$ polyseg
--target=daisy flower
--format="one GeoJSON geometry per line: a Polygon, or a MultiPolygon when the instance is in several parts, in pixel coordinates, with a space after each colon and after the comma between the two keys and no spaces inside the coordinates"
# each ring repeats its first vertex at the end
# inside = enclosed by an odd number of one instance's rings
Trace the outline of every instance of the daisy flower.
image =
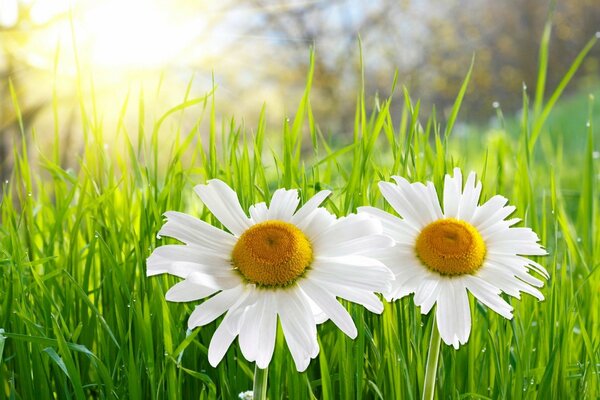
{"type": "Polygon", "coordinates": [[[383,263],[369,256],[370,251],[393,246],[393,241],[382,233],[381,223],[367,216],[354,214],[338,219],[319,205],[330,195],[329,191],[319,192],[298,209],[299,199],[297,191],[280,189],[275,192],[268,207],[263,201],[250,207],[249,216],[245,214],[234,191],[222,181],[214,179],[194,189],[204,204],[228,231],[222,230],[189,215],[173,211],[165,213],[167,221],[158,234],[180,240],[185,245],[167,245],[156,248],[147,261],[147,276],[166,273],[185,279],[170,288],[166,295],[167,301],[188,302],[212,296],[194,309],[188,320],[189,329],[208,324],[225,313],[210,342],[208,356],[211,365],[216,367],[237,335],[242,353],[247,360],[254,361],[259,368],[267,368],[274,350],[278,317],[287,344],[298,371],[303,371],[319,351],[315,326],[330,319],[349,337],[356,338],[357,330],[347,310],[337,301],[336,296],[362,305],[372,312],[381,313],[384,307],[375,293],[387,290],[394,275],[383,263]]]}
{"type": "Polygon", "coordinates": [[[513,227],[520,219],[505,219],[515,211],[515,206],[507,206],[507,199],[498,194],[479,206],[479,201],[482,187],[474,172],[470,173],[463,188],[463,183],[460,168],[455,168],[453,177],[445,175],[442,209],[433,183],[410,183],[402,177],[392,176],[396,183],[380,182],[379,187],[383,196],[402,219],[373,207],[359,207],[359,214],[367,214],[381,220],[385,233],[395,240],[395,247],[382,251],[378,258],[392,270],[396,279],[392,283],[392,290],[384,295],[390,301],[414,293],[414,303],[421,307],[422,314],[427,314],[436,303],[437,326],[444,342],[457,348],[468,341],[471,329],[471,315],[467,291],[471,292],[477,300],[507,319],[511,319],[513,308],[501,296],[501,292],[520,299],[520,292],[527,293],[543,301],[544,297],[536,287],[542,287],[544,282],[529,274],[532,270],[548,279],[548,273],[541,265],[523,256],[546,255],[546,251],[538,244],[539,238],[530,228],[513,227]]]}

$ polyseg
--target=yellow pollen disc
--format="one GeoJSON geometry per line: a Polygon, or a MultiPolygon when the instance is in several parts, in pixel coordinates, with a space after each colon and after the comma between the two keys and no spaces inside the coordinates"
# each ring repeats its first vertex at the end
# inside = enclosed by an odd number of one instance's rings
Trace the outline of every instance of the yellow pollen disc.
{"type": "Polygon", "coordinates": [[[232,263],[249,282],[262,286],[286,286],[294,282],[312,262],[313,254],[311,245],[304,233],[295,226],[286,222],[273,220],[259,223],[251,227],[242,234],[234,247],[232,254],[232,263]]]}
{"type": "Polygon", "coordinates": [[[444,275],[458,275],[475,273],[481,266],[486,253],[486,246],[479,232],[470,223],[452,218],[448,218],[432,222],[423,229],[417,238],[416,249],[419,259],[430,269],[444,275]]]}

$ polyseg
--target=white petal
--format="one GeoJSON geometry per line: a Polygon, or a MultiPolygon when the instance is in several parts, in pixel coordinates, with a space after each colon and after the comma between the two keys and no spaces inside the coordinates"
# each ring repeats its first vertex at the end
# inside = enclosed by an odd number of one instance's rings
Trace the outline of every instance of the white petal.
{"type": "Polygon", "coordinates": [[[477,207],[473,216],[471,219],[471,224],[477,227],[481,224],[487,220],[500,210],[507,204],[508,200],[504,197],[499,195],[495,195],[483,204],[477,207]]]}
{"type": "Polygon", "coordinates": [[[208,359],[211,366],[216,367],[222,359],[230,346],[240,331],[240,321],[243,315],[241,312],[236,312],[236,310],[230,310],[225,316],[221,323],[214,332],[209,345],[208,352],[208,359]]]}
{"type": "Polygon", "coordinates": [[[518,255],[513,257],[523,262],[526,267],[532,269],[536,272],[543,276],[547,279],[549,279],[550,275],[544,267],[538,263],[524,257],[518,255]]]}
{"type": "Polygon", "coordinates": [[[263,299],[263,313],[260,322],[258,347],[256,359],[256,362],[259,368],[266,369],[272,358],[275,346],[277,327],[277,311],[275,302],[271,293],[267,293],[263,299]]]}
{"type": "Polygon", "coordinates": [[[457,350],[459,346],[458,336],[456,334],[456,316],[454,315],[455,311],[453,307],[455,301],[454,297],[453,286],[448,279],[445,279],[439,283],[441,284],[437,301],[436,316],[437,327],[444,343],[453,346],[457,350]]]}
{"type": "Polygon", "coordinates": [[[210,266],[226,266],[230,264],[229,257],[231,250],[226,254],[218,254],[201,248],[196,246],[188,245],[165,245],[156,248],[148,258],[147,263],[148,269],[147,273],[149,276],[161,273],[169,273],[170,264],[177,262],[185,262],[210,266]]]}
{"type": "Polygon", "coordinates": [[[388,182],[379,182],[378,186],[383,196],[395,211],[409,224],[415,228],[419,229],[427,223],[425,218],[419,211],[414,208],[414,193],[410,187],[408,192],[398,186],[388,182]]]}
{"type": "Polygon", "coordinates": [[[369,257],[357,256],[348,256],[344,257],[324,258],[315,258],[308,275],[311,279],[326,282],[342,284],[351,287],[378,292],[386,291],[394,277],[390,270],[382,263],[369,257]]]}
{"type": "Polygon", "coordinates": [[[220,222],[233,234],[239,236],[247,229],[251,226],[251,221],[246,215],[242,209],[236,193],[227,185],[223,182],[217,179],[212,179],[205,185],[197,185],[194,189],[203,202],[220,222]]]}
{"type": "Polygon", "coordinates": [[[201,267],[187,275],[186,279],[193,283],[209,287],[220,289],[230,289],[235,287],[244,283],[242,277],[235,271],[231,269],[225,269],[225,268],[218,270],[214,268],[210,270],[202,270],[208,267],[201,265],[195,265],[181,262],[173,264],[175,269],[180,265],[186,266],[182,268],[190,268],[186,265],[192,266],[201,267]]]}
{"type": "Polygon", "coordinates": [[[398,244],[390,248],[379,251],[374,257],[388,267],[395,275],[402,274],[413,274],[416,267],[420,270],[425,269],[421,262],[417,257],[413,246],[406,246],[398,244]]]}
{"type": "Polygon", "coordinates": [[[189,247],[191,246],[169,245],[157,248],[146,261],[147,267],[147,276],[151,276],[164,273],[168,273],[183,278],[188,277],[191,273],[196,272],[206,274],[213,274],[220,277],[228,277],[235,274],[229,262],[220,258],[211,255],[207,255],[197,259],[197,262],[188,261],[184,261],[187,256],[191,253],[189,247]],[[177,257],[163,257],[162,255],[173,253],[177,257]],[[185,251],[180,252],[176,247],[180,247],[185,251]]]}
{"type": "Polygon", "coordinates": [[[465,275],[463,278],[466,288],[482,303],[499,314],[508,319],[512,319],[512,306],[499,296],[501,291],[496,287],[484,280],[475,276],[469,275],[465,275]]]}
{"type": "Polygon", "coordinates": [[[502,220],[495,222],[489,222],[484,229],[480,229],[479,232],[483,239],[487,242],[491,238],[493,238],[495,234],[506,231],[508,229],[513,225],[521,221],[519,218],[513,218],[508,220],[502,220]]]}
{"type": "Polygon", "coordinates": [[[489,245],[487,250],[489,254],[503,254],[536,255],[547,255],[547,253],[539,244],[535,243],[529,243],[518,240],[505,240],[507,241],[497,242],[489,245]]]}
{"type": "Polygon", "coordinates": [[[378,220],[364,214],[351,214],[346,217],[341,218],[312,238],[314,252],[320,256],[333,257],[343,255],[371,253],[376,250],[393,246],[393,240],[387,236],[382,234],[382,228],[381,224],[378,220]]]}
{"type": "Polygon", "coordinates": [[[165,297],[167,301],[178,302],[186,302],[193,301],[210,296],[215,293],[218,289],[208,287],[199,285],[186,280],[176,283],[166,293],[165,297]]]}
{"type": "Polygon", "coordinates": [[[401,219],[395,216],[377,208],[369,206],[358,207],[358,215],[365,214],[377,219],[381,222],[384,233],[394,239],[395,241],[403,243],[413,243],[415,239],[419,234],[419,230],[415,228],[401,219]]]}
{"type": "Polygon", "coordinates": [[[439,202],[435,188],[431,182],[427,182],[427,186],[420,182],[411,183],[399,176],[391,176],[397,183],[399,188],[405,197],[415,214],[418,215],[423,226],[443,217],[439,202]]]}
{"type": "Polygon", "coordinates": [[[216,367],[223,357],[233,341],[240,331],[241,327],[241,323],[248,305],[252,303],[253,299],[249,291],[246,291],[246,295],[241,296],[229,310],[213,334],[209,345],[208,354],[209,363],[214,367],[216,367]]]}
{"type": "Polygon", "coordinates": [[[519,290],[515,286],[513,281],[517,279],[512,275],[503,273],[498,272],[489,267],[489,265],[481,268],[478,272],[476,276],[486,281],[494,282],[494,286],[503,292],[511,296],[515,297],[519,299],[521,298],[519,290]]]}
{"type": "Polygon", "coordinates": [[[249,361],[255,361],[258,348],[258,344],[260,335],[259,328],[259,322],[262,315],[262,300],[259,295],[258,298],[254,304],[245,308],[241,322],[241,324],[238,341],[240,349],[244,357],[249,361]]]}
{"type": "Polygon", "coordinates": [[[299,373],[307,369],[311,359],[317,356],[319,349],[316,334],[316,326],[312,314],[303,300],[303,294],[296,289],[283,290],[277,297],[278,303],[278,311],[286,342],[299,373]]]}
{"type": "Polygon", "coordinates": [[[298,222],[296,226],[306,235],[311,242],[313,242],[315,237],[321,234],[321,232],[325,230],[336,221],[336,217],[329,212],[323,208],[317,208],[305,218],[298,222]]]}
{"type": "Polygon", "coordinates": [[[291,222],[296,225],[300,223],[319,207],[324,200],[332,193],[328,190],[324,190],[317,193],[312,197],[296,212],[292,218],[291,222]]]}
{"type": "Polygon", "coordinates": [[[188,244],[196,244],[208,249],[212,250],[217,253],[225,253],[230,252],[236,242],[235,237],[230,234],[207,223],[184,213],[169,211],[163,214],[168,219],[157,234],[160,236],[165,236],[174,238],[188,244]]]}
{"type": "Polygon", "coordinates": [[[435,215],[436,215],[438,219],[440,219],[444,217],[436,190],[434,184],[431,182],[427,182],[427,189],[429,193],[429,201],[434,209],[435,215]]]}
{"type": "Polygon", "coordinates": [[[435,213],[429,201],[429,194],[426,188],[426,186],[419,182],[411,183],[404,178],[399,176],[391,176],[397,183],[396,190],[402,195],[406,203],[405,206],[410,209],[415,219],[419,222],[419,226],[425,226],[435,219],[435,213]]]}
{"type": "Polygon", "coordinates": [[[305,296],[310,309],[313,315],[314,320],[317,325],[326,322],[329,318],[313,300],[306,296],[305,296]]]}
{"type": "Polygon", "coordinates": [[[153,254],[147,259],[147,275],[150,276],[165,273],[192,280],[197,284],[218,289],[226,289],[235,286],[241,282],[241,277],[228,263],[224,262],[217,264],[203,264],[184,261],[176,261],[153,254]]]}
{"type": "Polygon", "coordinates": [[[439,279],[423,279],[420,283],[418,287],[413,291],[415,292],[414,301],[415,305],[419,306],[423,315],[428,314],[437,300],[440,290],[439,279]]]}
{"type": "MultiPolygon", "coordinates": [[[[368,310],[378,314],[382,313],[384,308],[382,303],[379,299],[377,295],[370,291],[353,288],[349,288],[343,285],[334,283],[313,281],[337,297],[339,297],[351,302],[362,305],[368,310]]],[[[309,276],[305,279],[312,281],[309,276]]]]}
{"type": "Polygon", "coordinates": [[[438,328],[443,341],[457,349],[462,344],[466,343],[470,334],[471,322],[470,309],[466,290],[462,283],[461,279],[450,278],[440,281],[440,289],[437,303],[436,316],[438,328]]]}
{"type": "Polygon", "coordinates": [[[239,339],[240,348],[245,358],[249,361],[255,361],[260,368],[266,368],[270,362],[273,354],[275,343],[277,320],[277,311],[272,300],[272,292],[264,290],[257,290],[255,293],[259,299],[252,306],[246,308],[240,330],[239,339]]]}
{"type": "Polygon", "coordinates": [[[437,209],[434,204],[431,200],[430,193],[429,189],[423,183],[417,182],[411,185],[416,195],[415,200],[415,205],[421,205],[421,211],[427,216],[426,219],[427,224],[428,224],[443,217],[443,215],[437,213],[439,206],[439,202],[436,196],[435,201],[438,205],[437,209]]]}
{"type": "Polygon", "coordinates": [[[252,220],[254,224],[260,223],[268,220],[268,209],[266,205],[266,203],[262,202],[250,206],[249,208],[249,212],[252,220]]]}
{"type": "MultiPolygon", "coordinates": [[[[413,268],[413,273],[409,274],[395,274],[395,280],[391,282],[392,288],[395,294],[394,294],[393,298],[400,298],[405,296],[411,293],[415,293],[417,289],[421,284],[424,279],[429,279],[433,274],[424,268],[420,267],[418,268],[413,268]]],[[[386,299],[389,297],[386,293],[386,299]]]]}
{"type": "Polygon", "coordinates": [[[382,228],[381,223],[377,220],[364,215],[352,214],[338,219],[326,228],[321,230],[318,234],[311,238],[312,243],[317,246],[326,242],[330,244],[338,244],[350,240],[363,237],[369,235],[382,233],[382,228]]]}
{"type": "Polygon", "coordinates": [[[355,324],[347,311],[337,300],[334,295],[331,294],[318,285],[307,279],[298,281],[298,285],[323,311],[346,335],[353,339],[356,338],[357,332],[355,324]]]}
{"type": "Polygon", "coordinates": [[[549,275],[545,268],[539,264],[527,258],[518,255],[510,254],[488,254],[486,258],[488,260],[506,266],[512,270],[523,271],[523,272],[527,271],[532,270],[541,275],[547,279],[549,278],[549,275]]]}
{"type": "MultiPolygon", "coordinates": [[[[481,269],[477,272],[477,276],[486,281],[493,282],[496,287],[509,295],[520,299],[520,292],[524,292],[534,296],[540,301],[544,299],[543,295],[540,291],[524,282],[508,271],[487,261],[481,269]]],[[[532,279],[534,278],[526,274],[519,274],[519,276],[526,276],[532,279]]],[[[536,283],[543,283],[536,279],[536,283]]]]}
{"type": "Polygon", "coordinates": [[[278,189],[272,196],[268,211],[268,219],[273,220],[290,221],[299,203],[299,199],[297,190],[293,189],[292,190],[278,189]]]}
{"type": "Polygon", "coordinates": [[[460,344],[465,344],[469,339],[471,328],[471,311],[467,291],[461,279],[454,279],[453,283],[455,299],[455,305],[457,321],[457,334],[460,344]]]}
{"type": "Polygon", "coordinates": [[[485,234],[485,230],[503,220],[513,213],[517,208],[513,206],[506,206],[497,211],[492,215],[484,221],[474,226],[476,227],[479,232],[483,232],[485,234]]]}
{"type": "MultiPolygon", "coordinates": [[[[544,283],[542,280],[538,279],[533,276],[528,274],[527,272],[524,272],[520,273],[514,273],[514,276],[525,283],[534,287],[543,287],[544,283]]],[[[543,300],[543,295],[542,295],[540,300],[543,300]]],[[[537,293],[536,296],[538,296],[537,293]]]]}
{"type": "Polygon", "coordinates": [[[389,248],[395,243],[389,236],[380,234],[382,235],[370,235],[357,238],[352,240],[338,241],[334,235],[326,238],[322,238],[313,244],[314,251],[321,256],[326,257],[335,257],[353,254],[373,254],[376,250],[389,248]]]}
{"type": "Polygon", "coordinates": [[[507,228],[490,236],[488,239],[488,243],[502,242],[508,240],[520,240],[526,242],[530,242],[535,243],[539,241],[539,236],[529,228],[507,228]]]}
{"type": "Polygon", "coordinates": [[[471,221],[473,217],[478,206],[479,198],[481,193],[482,187],[481,182],[475,183],[476,179],[476,175],[475,172],[471,172],[469,175],[465,184],[464,190],[460,201],[458,217],[463,220],[467,221],[471,221]]]}
{"type": "Polygon", "coordinates": [[[213,321],[233,306],[241,297],[245,298],[249,293],[242,284],[236,287],[228,290],[225,290],[217,294],[196,307],[188,319],[188,325],[189,329],[205,325],[213,321]]]}
{"type": "Polygon", "coordinates": [[[490,266],[495,269],[504,272],[509,275],[513,275],[527,283],[536,287],[542,287],[544,283],[543,281],[529,274],[531,268],[529,264],[532,260],[517,256],[508,256],[488,255],[484,264],[483,267],[490,266]]]}
{"type": "Polygon", "coordinates": [[[389,250],[389,254],[383,257],[377,257],[378,260],[384,263],[394,273],[395,280],[391,281],[391,287],[389,292],[382,292],[388,301],[400,298],[415,292],[417,288],[421,283],[423,279],[437,279],[437,275],[432,274],[427,268],[423,266],[416,256],[413,248],[404,249],[398,245],[389,250]]]}
{"type": "Polygon", "coordinates": [[[399,286],[393,285],[391,289],[388,291],[383,293],[384,297],[388,302],[392,302],[398,299],[400,299],[413,293],[414,293],[414,288],[406,286],[399,286]]]}
{"type": "Polygon", "coordinates": [[[445,177],[444,182],[444,193],[443,197],[444,209],[444,213],[445,217],[451,217],[456,218],[458,215],[459,207],[462,196],[462,175],[459,168],[455,168],[453,178],[448,173],[445,177]]]}

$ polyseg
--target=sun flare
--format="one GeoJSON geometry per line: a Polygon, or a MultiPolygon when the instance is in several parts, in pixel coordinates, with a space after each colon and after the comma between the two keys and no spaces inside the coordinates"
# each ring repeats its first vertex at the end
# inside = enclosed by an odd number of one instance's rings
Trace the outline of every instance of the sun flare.
{"type": "Polygon", "coordinates": [[[115,1],[103,2],[96,6],[92,6],[84,12],[77,27],[75,34],[78,41],[87,52],[89,62],[98,67],[115,67],[138,68],[159,67],[169,64],[189,45],[189,41],[192,36],[190,30],[186,24],[180,24],[172,13],[172,9],[163,4],[156,1],[147,1],[135,0],[126,2],[115,1]]]}
{"type": "Polygon", "coordinates": [[[58,73],[74,74],[79,67],[96,70],[109,70],[113,73],[119,70],[136,70],[159,69],[173,65],[180,66],[192,59],[197,60],[200,56],[197,51],[199,40],[210,19],[211,13],[203,12],[203,5],[196,5],[195,12],[191,12],[184,1],[176,8],[173,3],[162,0],[130,0],[126,1],[108,0],[96,2],[89,0],[37,0],[30,3],[27,13],[21,13],[38,29],[28,34],[26,46],[20,42],[15,44],[13,53],[24,55],[30,65],[43,69],[52,69],[56,55],[60,55],[58,73]]]}

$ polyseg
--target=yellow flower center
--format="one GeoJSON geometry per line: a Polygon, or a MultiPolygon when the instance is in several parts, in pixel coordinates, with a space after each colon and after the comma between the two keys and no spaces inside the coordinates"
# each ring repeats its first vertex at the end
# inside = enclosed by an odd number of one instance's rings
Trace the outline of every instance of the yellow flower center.
{"type": "Polygon", "coordinates": [[[311,264],[313,257],[312,246],[304,233],[295,226],[286,222],[273,220],[259,223],[251,227],[242,234],[234,247],[232,254],[232,263],[244,277],[250,282],[258,285],[271,287],[275,286],[280,287],[289,285],[302,275],[306,268],[311,264]]]}
{"type": "Polygon", "coordinates": [[[475,273],[481,266],[486,253],[486,246],[479,232],[470,223],[452,218],[448,218],[432,222],[423,229],[417,238],[416,249],[419,259],[430,269],[443,275],[458,275],[475,273]]]}

